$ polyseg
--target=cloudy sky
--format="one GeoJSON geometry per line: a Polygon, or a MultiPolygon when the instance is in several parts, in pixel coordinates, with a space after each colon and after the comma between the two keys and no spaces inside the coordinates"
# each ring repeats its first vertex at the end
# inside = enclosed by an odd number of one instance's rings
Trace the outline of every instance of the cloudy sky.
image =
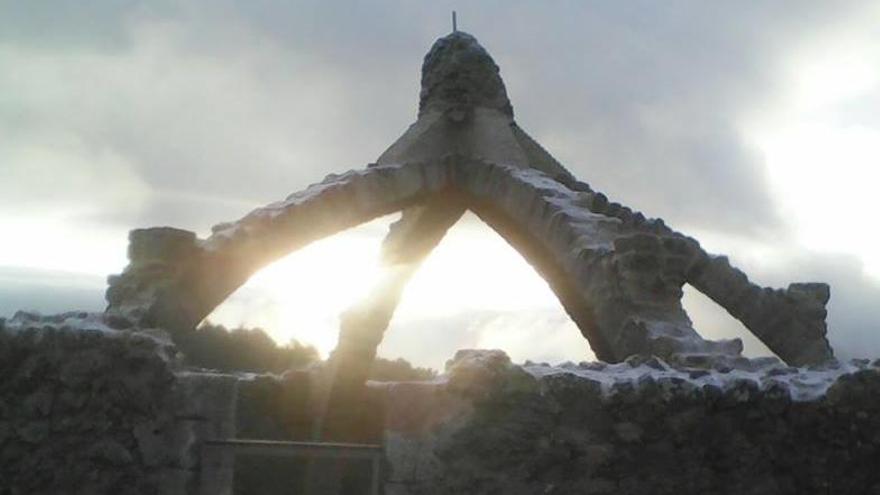
{"type": "MultiPolygon", "coordinates": [[[[880,8],[876,2],[817,1],[727,2],[685,1],[561,2],[267,1],[0,1],[0,317],[22,308],[51,312],[76,308],[101,310],[106,275],[123,269],[128,229],[166,224],[207,234],[212,224],[233,219],[334,173],[372,162],[415,119],[421,59],[434,40],[450,30],[450,10],[458,9],[460,28],[476,35],[500,65],[519,123],[580,178],[618,200],[697,238],[711,251],[726,253],[757,282],[780,287],[794,281],[823,280],[832,284],[830,337],[841,357],[880,355],[880,235],[877,228],[880,144],[880,8]]],[[[412,283],[380,352],[436,367],[461,347],[502,347],[517,360],[581,360],[592,354],[544,283],[499,237],[472,217],[456,227],[412,283]]],[[[258,274],[211,316],[226,324],[263,325],[279,342],[295,338],[327,351],[333,347],[338,313],[364,293],[376,271],[378,248],[389,217],[308,247],[258,274]]],[[[711,337],[744,337],[749,354],[767,352],[727,315],[690,290],[686,303],[700,331],[711,337]]]]}

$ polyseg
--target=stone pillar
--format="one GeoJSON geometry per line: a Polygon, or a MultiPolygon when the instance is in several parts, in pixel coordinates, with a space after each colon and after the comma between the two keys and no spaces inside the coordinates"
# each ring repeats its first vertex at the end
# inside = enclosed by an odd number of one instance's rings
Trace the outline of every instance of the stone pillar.
{"type": "Polygon", "coordinates": [[[200,254],[195,233],[189,231],[167,227],[132,230],[129,234],[128,256],[130,261],[123,274],[109,277],[109,286],[106,292],[108,322],[113,326],[123,328],[134,325],[145,326],[161,326],[167,329],[192,328],[202,316],[196,316],[191,295],[181,293],[180,283],[186,272],[194,269],[198,264],[200,254]]]}
{"type": "MultiPolygon", "coordinates": [[[[316,426],[316,438],[325,441],[367,443],[379,441],[363,425],[364,408],[370,407],[365,386],[379,344],[398,304],[404,288],[423,261],[440,241],[450,227],[461,218],[465,209],[459,198],[449,195],[439,195],[422,206],[405,210],[400,220],[393,225],[383,244],[382,255],[383,275],[367,298],[342,314],[338,344],[329,361],[331,375],[319,422],[316,426]]],[[[340,462],[333,465],[313,465],[309,474],[308,493],[341,493],[340,481],[346,474],[345,464],[340,462]]]]}

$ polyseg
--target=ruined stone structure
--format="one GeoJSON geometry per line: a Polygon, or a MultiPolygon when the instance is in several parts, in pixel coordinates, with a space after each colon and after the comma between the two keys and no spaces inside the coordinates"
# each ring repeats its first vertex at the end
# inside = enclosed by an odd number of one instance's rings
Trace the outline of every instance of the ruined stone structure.
{"type": "Polygon", "coordinates": [[[345,370],[337,379],[335,398],[351,394],[363,385],[364,376],[407,281],[446,232],[467,209],[474,212],[518,250],[548,282],[599,358],[616,363],[635,353],[667,357],[695,354],[738,355],[743,347],[738,339],[714,343],[698,335],[681,305],[682,285],[690,283],[737,318],[783,360],[792,365],[819,363],[832,357],[825,321],[829,289],[824,283],[794,284],[783,290],[759,287],[723,258],[703,251],[698,242],[619,204],[577,179],[517,125],[498,67],[473,36],[457,31],[437,41],[424,60],[418,120],[372,164],[363,169],[332,175],[285,200],[258,209],[236,222],[217,225],[208,239],[198,239],[190,232],[167,228],[136,230],[130,234],[129,265],[122,274],[109,280],[107,317],[113,326],[163,327],[178,332],[188,332],[259,269],[313,241],[386,214],[403,211],[383,244],[385,275],[371,298],[344,314],[334,361],[345,370]]]}
{"type": "MultiPolygon", "coordinates": [[[[131,231],[128,268],[110,280],[105,314],[70,313],[46,317],[22,312],[0,326],[0,494],[83,493],[204,494],[206,472],[221,472],[225,485],[212,478],[210,493],[233,494],[233,483],[265,482],[263,461],[251,462],[243,475],[230,459],[207,463],[203,449],[210,439],[305,440],[317,431],[323,439],[383,443],[388,463],[382,477],[388,495],[467,493],[619,493],[880,493],[880,407],[880,361],[837,362],[824,334],[829,287],[820,283],[792,284],[785,290],[758,287],[723,257],[705,253],[698,242],[605,197],[577,180],[517,125],[496,64],[472,36],[457,32],[438,40],[425,59],[418,119],[373,165],[326,179],[281,201],[256,210],[236,222],[217,225],[208,239],[167,227],[131,231]],[[461,351],[448,363],[446,374],[430,382],[364,384],[369,367],[406,283],[444,234],[469,209],[515,247],[546,280],[603,363],[513,365],[501,351],[461,351]],[[327,364],[281,376],[225,373],[187,367],[167,334],[189,332],[257,270],[315,240],[398,210],[403,213],[383,244],[384,275],[371,297],[343,314],[338,347],[327,364]],[[726,309],[781,358],[744,359],[739,340],[712,342],[698,335],[681,304],[683,284],[690,284],[726,309]]],[[[282,465],[278,490],[302,486],[305,464],[282,465]]]]}

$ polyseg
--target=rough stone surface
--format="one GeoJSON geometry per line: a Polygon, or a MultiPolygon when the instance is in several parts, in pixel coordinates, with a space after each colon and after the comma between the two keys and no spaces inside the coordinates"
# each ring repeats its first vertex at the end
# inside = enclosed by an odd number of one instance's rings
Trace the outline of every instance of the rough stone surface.
{"type": "Polygon", "coordinates": [[[558,367],[532,364],[514,366],[498,351],[467,351],[449,363],[448,376],[432,383],[387,385],[388,417],[385,447],[392,462],[386,493],[401,494],[656,494],[709,493],[726,494],[773,494],[880,493],[880,402],[880,369],[863,362],[833,365],[822,371],[788,367],[776,360],[740,360],[722,370],[666,363],[655,358],[642,358],[615,365],[600,363],[569,364],[558,367]]]}
{"type": "Polygon", "coordinates": [[[160,432],[175,419],[170,415],[174,377],[168,365],[169,356],[158,342],[147,335],[123,333],[111,336],[101,326],[85,324],[81,329],[71,324],[74,320],[88,320],[75,315],[46,319],[37,315],[20,313],[10,321],[12,329],[0,330],[0,487],[0,492],[14,494],[93,493],[156,493],[163,469],[177,467],[176,459],[157,458],[155,449],[138,442],[138,431],[160,432]]]}
{"type": "Polygon", "coordinates": [[[109,276],[106,298],[113,311],[107,311],[107,321],[112,327],[122,329],[134,326],[151,326],[155,322],[162,322],[168,329],[195,324],[186,318],[186,312],[178,310],[179,305],[188,305],[187,301],[176,299],[175,282],[196,264],[199,254],[195,233],[167,227],[132,230],[129,234],[128,258],[130,262],[123,276],[109,276]]]}
{"type": "MultiPolygon", "coordinates": [[[[183,368],[179,354],[164,332],[154,329],[113,330],[102,314],[75,312],[47,316],[19,311],[11,320],[0,322],[0,495],[64,494],[198,494],[203,484],[219,488],[211,493],[230,494],[235,487],[265,494],[269,488],[287,493],[302,485],[307,462],[298,459],[268,462],[263,458],[237,460],[225,455],[205,470],[202,447],[204,440],[240,438],[276,440],[310,440],[317,411],[314,382],[321,379],[320,369],[289,371],[283,375],[243,373],[229,375],[208,370],[183,368]]],[[[364,442],[381,443],[383,423],[381,403],[367,395],[369,413],[360,413],[361,429],[372,433],[364,442]]],[[[349,485],[365,484],[370,475],[368,467],[347,473],[349,485]]]]}
{"type": "MultiPolygon", "coordinates": [[[[177,301],[173,311],[191,321],[199,321],[255,270],[302,244],[451,187],[459,188],[473,210],[523,253],[549,282],[600,358],[615,362],[637,353],[651,353],[663,356],[692,353],[738,354],[742,346],[738,341],[711,343],[699,337],[681,306],[682,284],[692,282],[720,301],[728,301],[718,294],[738,294],[738,302],[745,296],[733,282],[740,281],[749,292],[755,311],[740,312],[732,301],[729,305],[734,316],[741,317],[780,356],[794,365],[820,361],[831,357],[825,333],[823,299],[804,294],[803,288],[787,292],[759,288],[726,263],[705,253],[696,242],[656,227],[657,223],[630,223],[583,207],[594,202],[592,194],[574,191],[538,171],[451,157],[441,162],[380,166],[332,177],[284,201],[257,210],[235,224],[220,226],[211,238],[198,242],[196,253],[183,271],[169,271],[169,278],[143,278],[138,263],[133,262],[116,285],[145,288],[112,307],[110,313],[137,317],[127,304],[132,303],[141,314],[161,313],[169,300],[177,301]],[[146,297],[159,285],[162,298],[146,297]],[[143,299],[149,301],[146,308],[135,303],[143,299]],[[808,350],[808,360],[798,350],[808,350]]],[[[169,317],[172,326],[180,316],[169,317]]]]}
{"type": "MultiPolygon", "coordinates": [[[[430,382],[370,383],[361,415],[362,442],[383,442],[386,449],[385,489],[388,494],[575,493],[765,493],[769,494],[874,493],[880,486],[880,474],[873,468],[880,460],[880,369],[877,361],[830,362],[814,368],[793,368],[774,358],[748,359],[736,356],[678,355],[671,360],[637,354],[620,363],[513,364],[502,351],[464,350],[447,363],[446,374],[430,382]]],[[[0,329],[0,494],[106,493],[196,494],[206,480],[201,445],[205,440],[219,438],[308,439],[320,410],[316,404],[325,371],[322,367],[277,375],[225,374],[180,368],[177,352],[158,331],[116,331],[103,324],[102,315],[80,313],[46,316],[20,312],[0,329]]],[[[277,487],[273,477],[282,476],[293,487],[304,481],[305,462],[271,464],[255,459],[227,460],[214,466],[209,478],[222,494],[233,488],[277,487]]],[[[346,472],[347,493],[359,493],[369,478],[368,470],[346,472]]]]}
{"type": "Polygon", "coordinates": [[[109,279],[105,314],[69,313],[48,317],[20,312],[0,328],[0,493],[192,493],[208,479],[224,492],[231,486],[231,459],[211,463],[220,473],[211,478],[200,461],[200,445],[210,437],[302,438],[311,427],[312,411],[333,421],[312,399],[311,378],[231,375],[179,369],[175,351],[161,330],[188,332],[257,270],[311,242],[388,213],[405,211],[384,248],[394,273],[380,284],[376,305],[356,308],[343,317],[339,345],[330,369],[335,370],[328,403],[341,419],[338,439],[371,440],[380,412],[387,409],[388,493],[879,493],[878,370],[865,362],[837,364],[825,335],[829,286],[819,283],[796,283],[783,290],[759,287],[726,259],[706,253],[696,241],[605,196],[574,177],[517,125],[496,63],[471,35],[456,32],[438,41],[425,58],[418,120],[368,168],[331,176],[284,200],[256,210],[236,222],[217,225],[208,239],[171,227],[134,230],[130,233],[129,266],[109,279]],[[557,368],[539,365],[514,366],[502,352],[462,351],[449,363],[447,378],[430,383],[373,385],[385,396],[384,404],[362,391],[367,369],[408,278],[445,232],[469,208],[524,255],[546,279],[599,358],[617,364],[585,363],[557,368]],[[789,365],[818,365],[812,370],[787,367],[778,361],[742,359],[740,341],[711,342],[699,336],[681,305],[682,288],[687,282],[721,305],[789,365]]]}
{"type": "Polygon", "coordinates": [[[422,69],[422,78],[419,108],[421,114],[429,111],[462,112],[461,119],[475,107],[483,107],[497,110],[509,116],[513,116],[513,110],[507,96],[504,84],[499,74],[499,68],[488,53],[473,36],[463,32],[456,32],[437,40],[425,57],[422,69]]]}
{"type": "Polygon", "coordinates": [[[793,284],[786,290],[759,287],[722,257],[707,254],[696,241],[672,230],[660,219],[651,220],[580,182],[517,124],[497,64],[472,35],[455,32],[437,41],[424,59],[418,119],[368,168],[332,175],[283,201],[255,210],[237,222],[217,225],[208,239],[198,239],[193,233],[164,227],[131,232],[128,267],[108,282],[106,321],[115,328],[162,327],[177,332],[188,332],[261,268],[311,242],[386,214],[403,211],[383,246],[384,275],[368,298],[342,314],[338,344],[331,361],[333,383],[326,400],[318,435],[327,440],[342,441],[358,439],[359,398],[372,360],[408,281],[451,225],[469,208],[507,240],[545,278],[600,360],[619,362],[639,353],[671,359],[705,356],[717,360],[741,354],[742,341],[708,341],[699,335],[681,304],[684,284],[690,283],[737,318],[782,359],[792,365],[815,364],[833,359],[825,322],[830,289],[824,284],[793,284]]]}
{"type": "Polygon", "coordinates": [[[71,313],[49,316],[20,312],[0,328],[0,492],[4,494],[179,494],[196,493],[201,443],[206,438],[234,436],[234,383],[208,375],[180,374],[176,367],[178,353],[159,331],[134,332],[109,329],[100,314],[71,313]]]}
{"type": "Polygon", "coordinates": [[[714,342],[698,335],[682,306],[683,285],[689,283],[725,308],[786,362],[793,365],[822,363],[832,358],[825,321],[829,290],[824,284],[793,284],[785,291],[756,286],[723,257],[710,256],[694,240],[671,230],[662,220],[651,220],[580,182],[513,121],[513,112],[498,66],[473,36],[458,31],[438,40],[424,59],[418,120],[367,169],[334,174],[287,199],[256,210],[236,222],[217,225],[208,239],[198,239],[190,232],[163,228],[132,231],[129,264],[121,275],[109,279],[107,319],[114,327],[158,326],[180,332],[189,331],[257,270],[313,241],[388,213],[404,211],[383,248],[386,273],[366,302],[348,310],[342,318],[338,345],[333,357],[334,385],[326,406],[323,436],[340,441],[357,435],[348,428],[358,414],[351,402],[366,381],[366,373],[408,280],[445,233],[467,209],[473,210],[522,254],[545,278],[600,360],[619,362],[634,354],[653,354],[669,359],[684,355],[738,356],[743,348],[739,340],[714,342]]]}

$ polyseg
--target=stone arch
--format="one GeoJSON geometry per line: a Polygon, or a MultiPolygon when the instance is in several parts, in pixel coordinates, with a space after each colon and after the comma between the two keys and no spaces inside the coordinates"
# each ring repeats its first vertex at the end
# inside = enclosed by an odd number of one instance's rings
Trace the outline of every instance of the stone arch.
{"type": "Polygon", "coordinates": [[[831,353],[823,336],[827,286],[794,283],[787,291],[760,288],[723,258],[708,255],[693,240],[672,232],[660,223],[594,212],[597,194],[572,189],[533,169],[522,169],[460,157],[450,157],[441,161],[379,166],[332,176],[284,200],[255,210],[237,222],[215,226],[211,237],[199,241],[193,233],[165,228],[132,231],[129,251],[130,263],[122,275],[109,279],[107,318],[118,325],[160,326],[177,332],[190,330],[258,269],[312,241],[409,206],[431,203],[466,205],[508,241],[546,278],[601,360],[618,361],[634,353],[651,353],[667,356],[678,353],[738,353],[738,342],[709,343],[698,336],[680,305],[681,287],[686,281],[724,307],[785,360],[796,365],[831,353]]]}
{"type": "Polygon", "coordinates": [[[234,223],[217,225],[209,239],[199,240],[189,233],[166,229],[133,231],[130,252],[131,263],[122,276],[113,279],[108,292],[108,315],[144,326],[158,326],[178,331],[190,330],[258,269],[312,241],[406,207],[431,203],[452,205],[450,218],[456,221],[458,208],[468,207],[509,242],[543,275],[600,359],[616,362],[634,353],[653,353],[666,356],[680,352],[717,352],[737,354],[737,342],[714,343],[703,340],[695,333],[679,302],[684,267],[693,259],[683,240],[671,237],[662,239],[633,223],[593,212],[584,206],[591,194],[570,189],[535,169],[521,169],[454,156],[441,161],[374,167],[332,176],[283,201],[260,208],[234,223]],[[651,248],[649,255],[636,253],[643,244],[651,248]],[[675,239],[672,250],[662,247],[675,239]]]}
{"type": "Polygon", "coordinates": [[[471,210],[467,210],[425,259],[409,282],[382,339],[377,355],[396,356],[409,360],[420,359],[423,365],[432,362],[442,369],[446,360],[465,345],[504,349],[512,359],[538,361],[569,360],[575,362],[596,358],[590,342],[584,338],[574,321],[563,307],[557,294],[547,281],[549,277],[535,266],[535,257],[530,255],[531,262],[506,238],[471,210]],[[389,341],[406,346],[388,348],[389,341]],[[552,329],[552,336],[544,334],[547,328],[552,329]],[[437,324],[443,319],[448,320],[442,325],[437,324]]]}
{"type": "Polygon", "coordinates": [[[434,194],[441,194],[448,184],[447,177],[431,177],[425,174],[430,169],[421,164],[401,168],[377,167],[328,176],[323,181],[280,201],[255,210],[236,222],[215,225],[208,239],[197,239],[193,233],[165,227],[132,231],[130,235],[129,264],[120,276],[111,277],[106,296],[109,303],[107,313],[112,319],[142,326],[158,326],[174,331],[186,331],[192,328],[259,269],[313,241],[412,205],[434,194]]]}
{"type": "Polygon", "coordinates": [[[689,359],[693,354],[727,358],[740,356],[741,340],[711,342],[699,336],[681,304],[682,286],[688,282],[739,320],[783,360],[793,365],[819,363],[834,357],[826,336],[825,309],[830,293],[827,284],[791,284],[786,290],[758,287],[724,257],[707,254],[696,241],[605,197],[577,179],[516,124],[498,66],[473,36],[457,31],[436,41],[423,63],[418,119],[368,168],[330,176],[303,191],[255,211],[234,223],[217,225],[208,239],[197,239],[194,233],[168,228],[137,230],[130,234],[129,264],[123,273],[108,280],[106,321],[113,326],[159,326],[175,332],[187,332],[260,268],[314,240],[398,210],[404,211],[383,244],[383,258],[393,266],[379,283],[374,296],[342,314],[338,344],[330,361],[333,378],[319,431],[325,439],[354,439],[358,400],[369,366],[405,285],[424,258],[467,208],[472,210],[519,251],[547,281],[600,360],[620,361],[634,354],[652,354],[671,359],[689,359]]]}
{"type": "Polygon", "coordinates": [[[826,284],[793,284],[784,290],[759,287],[722,257],[707,254],[696,241],[607,198],[579,181],[517,125],[498,66],[473,36],[458,31],[437,40],[423,62],[418,120],[368,168],[331,176],[283,201],[260,208],[234,223],[217,225],[208,239],[197,239],[193,233],[169,228],[137,230],[130,234],[129,265],[123,273],[109,279],[107,319],[113,325],[160,326],[175,331],[188,331],[258,269],[316,239],[402,209],[405,213],[386,238],[383,256],[402,267],[379,285],[376,299],[351,309],[343,318],[338,352],[350,344],[352,354],[369,357],[413,269],[468,207],[513,245],[546,279],[601,360],[618,361],[638,352],[670,357],[683,354],[740,354],[740,341],[711,342],[700,338],[680,303],[683,283],[690,283],[737,318],[783,360],[796,365],[821,362],[832,357],[824,326],[829,290],[826,284]]]}
{"type": "Polygon", "coordinates": [[[401,271],[393,270],[377,289],[377,297],[342,314],[338,345],[331,358],[333,379],[316,432],[327,440],[357,439],[357,403],[370,366],[401,293],[422,256],[429,252],[466,208],[472,210],[507,241],[543,276],[600,360],[616,362],[634,354],[652,354],[675,360],[692,355],[739,356],[742,341],[707,341],[696,332],[681,304],[682,286],[688,282],[722,306],[788,363],[797,365],[825,360],[832,355],[825,336],[825,305],[828,295],[825,284],[793,284],[785,291],[758,287],[724,258],[710,256],[693,240],[669,230],[661,221],[649,221],[583,187],[570,187],[536,169],[515,167],[454,155],[441,160],[377,166],[332,176],[280,202],[255,210],[237,222],[217,225],[208,239],[200,240],[189,232],[165,228],[132,231],[129,249],[130,264],[120,276],[110,278],[106,319],[110,325],[160,327],[176,332],[188,332],[259,269],[310,242],[394,211],[406,210],[397,230],[393,229],[386,243],[393,247],[396,239],[416,238],[415,249],[391,250],[388,256],[414,257],[401,271]]]}

